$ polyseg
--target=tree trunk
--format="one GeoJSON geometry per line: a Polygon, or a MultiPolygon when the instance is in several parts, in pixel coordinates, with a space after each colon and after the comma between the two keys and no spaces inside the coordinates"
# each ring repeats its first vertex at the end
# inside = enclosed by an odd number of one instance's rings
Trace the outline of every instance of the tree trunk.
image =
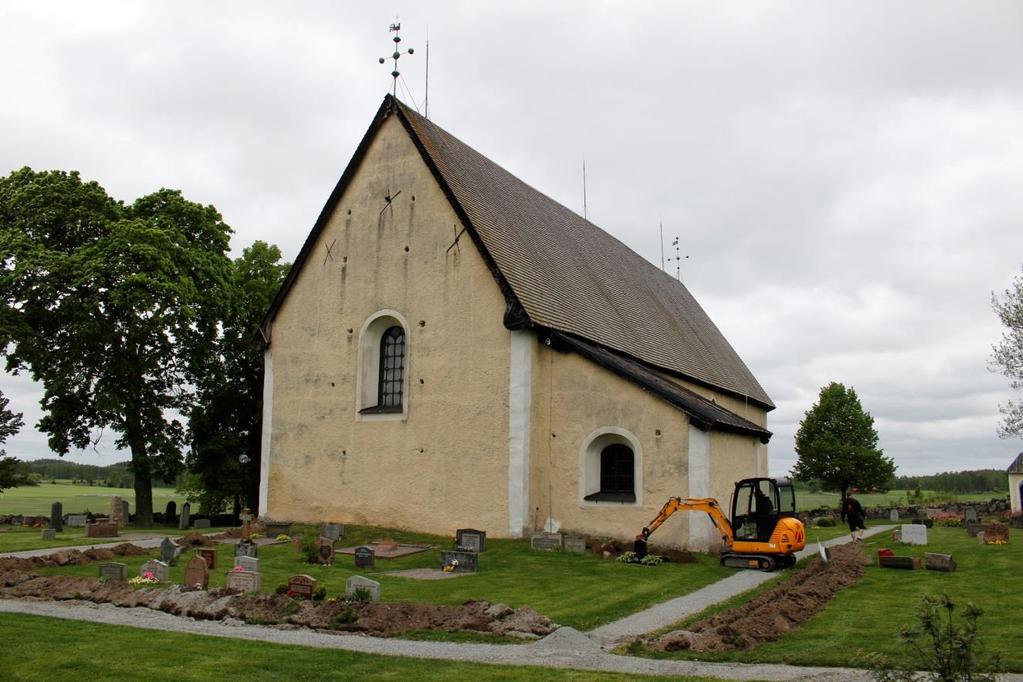
{"type": "Polygon", "coordinates": [[[129,413],[126,418],[126,439],[132,454],[131,469],[134,475],[135,506],[136,512],[136,525],[143,527],[153,526],[152,478],[145,441],[142,436],[137,417],[129,413]]]}

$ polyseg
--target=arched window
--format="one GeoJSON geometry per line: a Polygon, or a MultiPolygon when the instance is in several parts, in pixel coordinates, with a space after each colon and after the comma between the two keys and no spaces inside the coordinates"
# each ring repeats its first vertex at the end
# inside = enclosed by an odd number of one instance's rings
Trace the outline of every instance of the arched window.
{"type": "Polygon", "coordinates": [[[584,441],[581,452],[580,495],[582,503],[601,504],[611,503],[635,505],[642,503],[639,499],[642,486],[642,452],[638,441],[633,434],[619,427],[603,427],[590,434],[584,441]]]}
{"type": "Polygon", "coordinates": [[[380,366],[378,388],[378,408],[397,411],[401,409],[404,374],[405,346],[405,333],[401,326],[392,326],[385,331],[380,342],[380,366]]]}
{"type": "Polygon", "coordinates": [[[601,452],[600,475],[600,494],[605,496],[612,495],[629,497],[629,501],[635,501],[634,486],[634,455],[632,449],[623,444],[616,443],[606,446],[601,452]]]}

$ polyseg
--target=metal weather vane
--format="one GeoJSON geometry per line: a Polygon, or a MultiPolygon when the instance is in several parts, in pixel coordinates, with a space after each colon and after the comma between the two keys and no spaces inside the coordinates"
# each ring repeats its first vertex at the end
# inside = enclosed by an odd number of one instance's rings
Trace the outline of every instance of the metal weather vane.
{"type": "MultiPolygon", "coordinates": [[[[399,51],[399,46],[401,39],[398,33],[401,28],[400,22],[397,21],[389,26],[389,31],[395,33],[392,39],[395,45],[395,49],[391,57],[393,60],[393,68],[391,74],[393,81],[393,86],[392,95],[396,97],[396,93],[397,81],[400,75],[398,68],[398,60],[404,54],[414,55],[414,49],[410,48],[405,52],[399,51]]],[[[379,63],[384,65],[386,58],[384,57],[379,57],[379,63]]]]}

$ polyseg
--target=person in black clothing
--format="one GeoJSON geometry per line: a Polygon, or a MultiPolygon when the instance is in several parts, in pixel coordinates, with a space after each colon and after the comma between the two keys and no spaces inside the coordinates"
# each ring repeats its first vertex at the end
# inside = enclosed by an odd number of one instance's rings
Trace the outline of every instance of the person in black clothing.
{"type": "Polygon", "coordinates": [[[864,523],[865,513],[861,504],[854,497],[848,496],[846,500],[844,509],[846,520],[849,526],[852,541],[861,541],[866,528],[864,523]]]}
{"type": "Polygon", "coordinates": [[[773,530],[772,516],[773,506],[768,496],[762,492],[759,488],[755,488],[756,510],[757,539],[762,542],[768,540],[773,530]]]}

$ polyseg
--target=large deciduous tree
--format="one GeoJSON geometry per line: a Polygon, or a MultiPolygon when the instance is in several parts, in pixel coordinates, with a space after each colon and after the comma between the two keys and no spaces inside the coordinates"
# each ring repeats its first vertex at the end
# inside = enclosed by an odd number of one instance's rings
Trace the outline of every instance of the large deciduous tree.
{"type": "MultiPolygon", "coordinates": [[[[1004,292],[1001,298],[996,294],[992,295],[993,308],[1006,329],[999,344],[994,346],[991,361],[991,368],[1007,377],[1010,381],[1010,386],[1016,390],[1023,390],[1023,277],[1015,277],[1011,287],[1004,292]]],[[[999,428],[999,435],[1004,438],[1015,436],[1023,436],[1023,403],[1010,401],[1005,405],[1000,406],[1004,419],[999,428]]]]}
{"type": "MultiPolygon", "coordinates": [[[[37,481],[25,471],[23,463],[14,457],[7,457],[4,450],[0,448],[0,492],[7,488],[28,485],[38,485],[37,481]]],[[[0,445],[6,442],[7,438],[17,433],[23,424],[22,415],[8,409],[9,399],[0,392],[0,445]]]]}
{"type": "Polygon", "coordinates": [[[256,342],[257,330],[262,319],[289,268],[277,247],[258,240],[233,262],[227,312],[223,318],[222,333],[216,345],[215,361],[198,382],[198,400],[190,415],[191,449],[186,460],[191,477],[189,491],[197,497],[204,511],[219,512],[231,503],[236,514],[243,505],[257,511],[262,426],[263,352],[256,342]]]}
{"type": "Polygon", "coordinates": [[[796,434],[795,444],[798,460],[792,472],[794,478],[801,480],[819,480],[824,490],[840,492],[843,510],[850,487],[872,488],[885,486],[895,474],[895,464],[878,447],[878,435],[871,415],[864,411],[855,390],[834,381],[821,389],[818,401],[805,415],[796,434]]]}
{"type": "Polygon", "coordinates": [[[214,207],[186,201],[178,191],[163,189],[126,205],[109,197],[100,184],[82,181],[77,172],[36,172],[24,167],[0,181],[0,349],[6,349],[8,370],[27,370],[44,386],[43,417],[37,427],[49,435],[49,446],[59,454],[91,445],[94,434],[108,428],[117,433],[116,446],[130,449],[138,523],[152,523],[152,477],[173,479],[180,468],[184,429],[174,412],[187,412],[193,404],[191,385],[209,363],[230,269],[227,251],[230,230],[214,207]]]}

